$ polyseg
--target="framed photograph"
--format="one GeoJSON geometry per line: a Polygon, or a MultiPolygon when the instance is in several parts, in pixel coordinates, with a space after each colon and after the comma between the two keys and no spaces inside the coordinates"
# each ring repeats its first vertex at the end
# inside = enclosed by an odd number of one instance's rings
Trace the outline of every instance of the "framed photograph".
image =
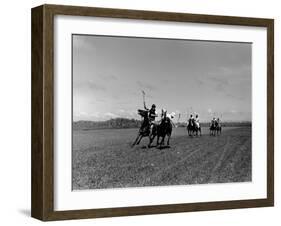
{"type": "Polygon", "coordinates": [[[32,9],[32,216],[43,221],[197,211],[274,206],[274,20],[270,19],[191,14],[53,5],[43,5],[32,9]]]}

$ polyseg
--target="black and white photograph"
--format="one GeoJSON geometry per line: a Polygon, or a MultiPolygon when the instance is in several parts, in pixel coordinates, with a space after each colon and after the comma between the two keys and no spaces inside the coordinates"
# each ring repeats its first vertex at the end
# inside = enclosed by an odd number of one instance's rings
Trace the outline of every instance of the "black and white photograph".
{"type": "Polygon", "coordinates": [[[243,183],[252,181],[252,42],[234,42],[138,37],[105,36],[101,35],[72,34],[72,190],[101,189],[109,189],[156,186],[197,185],[220,183],[243,183]]]}

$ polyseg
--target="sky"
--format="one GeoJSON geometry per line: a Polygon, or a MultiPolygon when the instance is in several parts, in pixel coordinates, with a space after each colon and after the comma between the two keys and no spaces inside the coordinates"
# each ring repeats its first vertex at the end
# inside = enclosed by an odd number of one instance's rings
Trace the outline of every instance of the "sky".
{"type": "Polygon", "coordinates": [[[83,35],[73,35],[73,54],[73,121],[83,120],[102,121],[118,117],[141,119],[136,110],[143,108],[142,89],[146,94],[145,99],[148,107],[155,103],[158,113],[163,108],[176,113],[176,121],[186,121],[188,113],[198,113],[201,121],[209,121],[213,117],[219,117],[226,121],[251,121],[251,62],[252,50],[251,43],[217,42],[211,41],[158,39],[146,38],[118,37],[83,35]]]}

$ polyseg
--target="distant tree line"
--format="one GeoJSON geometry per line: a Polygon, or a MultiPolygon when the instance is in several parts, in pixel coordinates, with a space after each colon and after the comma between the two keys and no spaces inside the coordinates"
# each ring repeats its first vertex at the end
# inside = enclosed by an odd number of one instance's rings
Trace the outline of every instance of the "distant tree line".
{"type": "Polygon", "coordinates": [[[141,125],[141,120],[132,119],[122,118],[116,118],[105,121],[79,121],[73,122],[73,129],[76,130],[86,130],[105,129],[111,129],[130,128],[139,128],[141,125]]]}
{"type": "MultiPolygon", "coordinates": [[[[73,129],[76,130],[87,130],[106,129],[111,129],[132,128],[139,128],[141,125],[142,121],[136,119],[118,118],[108,120],[104,121],[77,121],[73,122],[73,129]]],[[[240,127],[251,126],[251,122],[223,122],[221,123],[223,127],[240,127]]],[[[210,123],[205,122],[201,122],[203,123],[200,123],[201,127],[209,127],[210,123]]],[[[186,127],[186,123],[182,122],[178,123],[175,124],[179,127],[186,127]]]]}

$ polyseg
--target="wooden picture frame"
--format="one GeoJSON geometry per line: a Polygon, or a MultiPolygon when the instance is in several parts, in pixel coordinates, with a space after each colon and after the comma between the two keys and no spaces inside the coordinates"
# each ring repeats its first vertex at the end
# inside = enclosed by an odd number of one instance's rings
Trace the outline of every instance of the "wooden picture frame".
{"type": "Polygon", "coordinates": [[[90,218],[108,217],[151,214],[173,213],[180,212],[243,208],[274,206],[274,19],[268,19],[206,15],[177,13],[129,10],[121,9],[97,8],[55,5],[43,5],[32,9],[32,118],[32,188],[31,213],[32,217],[45,221],[58,220],[90,218]],[[145,206],[114,208],[88,209],[81,209],[65,211],[54,211],[54,152],[53,148],[54,142],[53,138],[54,122],[54,66],[54,15],[62,15],[119,18],[146,20],[201,23],[225,25],[233,25],[263,27],[267,29],[267,161],[267,198],[263,199],[255,199],[232,201],[226,201],[195,203],[182,203],[165,205],[145,206]]]}

